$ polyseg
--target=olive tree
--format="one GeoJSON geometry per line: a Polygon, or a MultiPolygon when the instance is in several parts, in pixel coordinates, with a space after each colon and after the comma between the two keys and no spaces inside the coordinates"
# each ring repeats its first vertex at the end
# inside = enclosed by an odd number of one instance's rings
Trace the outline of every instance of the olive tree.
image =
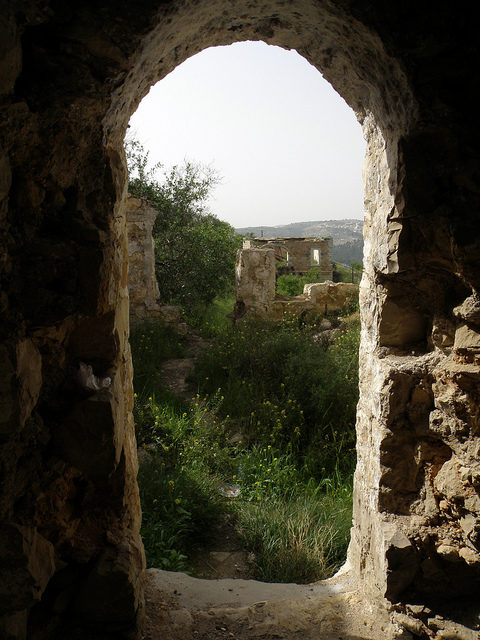
{"type": "Polygon", "coordinates": [[[236,252],[242,240],[229,224],[218,219],[208,210],[207,201],[219,180],[218,173],[210,167],[206,167],[196,163],[186,162],[181,166],[175,166],[167,171],[160,163],[148,168],[148,154],[139,142],[133,140],[125,142],[129,174],[129,194],[147,199],[159,214],[154,226],[155,256],[156,275],[162,301],[181,304],[186,310],[210,303],[216,296],[224,293],[233,285],[236,252]]]}

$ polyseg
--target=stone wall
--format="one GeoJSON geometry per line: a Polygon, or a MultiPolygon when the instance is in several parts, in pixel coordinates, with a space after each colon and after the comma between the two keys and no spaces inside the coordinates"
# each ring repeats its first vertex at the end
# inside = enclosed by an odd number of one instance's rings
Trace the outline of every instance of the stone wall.
{"type": "Polygon", "coordinates": [[[348,283],[334,283],[330,281],[305,285],[303,294],[293,297],[289,297],[276,294],[276,249],[267,244],[262,248],[249,248],[240,250],[237,255],[236,268],[236,286],[235,290],[236,298],[235,308],[232,315],[235,321],[251,318],[279,320],[286,314],[298,315],[310,312],[324,314],[341,309],[358,299],[359,285],[348,283]]]}
{"type": "Polygon", "coordinates": [[[291,268],[292,272],[299,275],[303,275],[313,268],[318,268],[326,278],[331,279],[333,274],[332,260],[333,258],[333,238],[315,238],[277,238],[273,239],[261,238],[246,238],[243,243],[243,249],[258,247],[269,247],[274,249],[277,260],[281,260],[286,262],[286,266],[291,268]]]}
{"type": "Polygon", "coordinates": [[[378,602],[423,605],[458,616],[470,602],[477,606],[480,581],[479,526],[479,334],[476,310],[480,281],[477,84],[478,37],[473,2],[466,6],[393,3],[359,3],[352,0],[261,0],[250,2],[214,0],[128,3],[2,2],[0,73],[0,389],[2,393],[0,439],[0,561],[3,580],[0,595],[0,633],[4,638],[38,640],[64,637],[84,639],[131,638],[141,614],[143,558],[140,539],[128,332],[127,249],[125,219],[126,169],[122,143],[130,115],[151,86],[185,59],[206,47],[245,40],[260,40],[296,50],[321,71],[357,114],[368,144],[365,166],[365,268],[361,286],[362,334],[354,513],[349,565],[363,593],[378,602]]]}

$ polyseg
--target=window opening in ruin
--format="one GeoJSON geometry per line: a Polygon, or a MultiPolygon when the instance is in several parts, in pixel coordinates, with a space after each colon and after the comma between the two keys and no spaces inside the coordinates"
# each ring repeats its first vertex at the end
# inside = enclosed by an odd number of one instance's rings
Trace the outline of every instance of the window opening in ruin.
{"type": "MultiPolygon", "coordinates": [[[[221,405],[228,396],[225,379],[219,378],[217,389],[211,390],[207,381],[214,378],[210,371],[199,380],[197,371],[195,395],[188,383],[188,376],[195,375],[193,358],[200,358],[195,348],[191,351],[192,339],[198,340],[198,331],[206,332],[205,343],[218,344],[218,373],[227,372],[231,381],[235,379],[236,355],[232,346],[244,327],[225,341],[210,320],[196,318],[197,330],[185,325],[175,307],[163,305],[155,279],[155,257],[151,236],[156,234],[166,210],[143,201],[137,196],[148,196],[148,189],[129,199],[128,218],[130,261],[130,289],[136,401],[135,412],[137,436],[142,447],[139,481],[144,515],[143,533],[149,565],[182,571],[192,561],[198,571],[207,573],[206,564],[215,565],[215,572],[208,577],[226,577],[225,571],[232,571],[232,567],[214,561],[215,553],[226,553],[229,559],[236,557],[239,561],[231,577],[254,577],[276,581],[298,582],[324,578],[334,569],[333,564],[320,574],[308,569],[302,579],[301,572],[265,575],[251,557],[253,553],[235,528],[232,521],[219,527],[219,533],[213,536],[217,548],[205,550],[207,563],[197,548],[186,550],[182,529],[191,529],[196,537],[218,528],[219,523],[204,516],[227,500],[230,504],[243,502],[252,511],[257,500],[260,505],[274,504],[280,493],[285,492],[289,481],[305,488],[295,495],[295,508],[300,509],[300,503],[310,502],[311,514],[298,513],[298,518],[309,517],[325,524],[310,536],[310,544],[315,548],[323,537],[336,540],[337,546],[327,552],[336,559],[335,568],[342,561],[349,535],[350,519],[351,472],[353,468],[355,405],[358,372],[356,364],[347,370],[332,370],[339,362],[334,353],[354,354],[358,317],[353,296],[336,285],[310,289],[303,301],[297,298],[295,307],[285,298],[279,307],[274,290],[271,305],[258,297],[258,291],[268,291],[264,283],[255,289],[257,298],[254,302],[244,297],[230,300],[230,314],[240,327],[244,316],[249,316],[254,308],[272,309],[272,316],[261,320],[274,320],[278,323],[271,333],[260,327],[242,349],[264,355],[262,367],[276,363],[275,353],[282,339],[290,346],[280,358],[278,372],[274,365],[265,375],[277,382],[272,396],[265,395],[257,406],[257,399],[242,395],[245,388],[260,386],[255,378],[238,380],[237,399],[244,397],[249,410],[242,416],[222,413],[221,405]],[[327,486],[336,472],[330,464],[333,459],[349,458],[349,469],[342,482],[332,489],[336,502],[335,514],[343,514],[333,534],[324,518],[325,513],[329,513],[319,496],[329,494],[316,489],[313,499],[307,482],[304,486],[298,466],[302,457],[309,456],[317,486],[327,486]],[[308,401],[301,393],[312,384],[318,388],[328,387],[337,397],[335,404],[343,410],[350,403],[350,415],[330,415],[328,424],[322,424],[316,435],[312,435],[315,412],[307,408],[308,401]],[[297,380],[299,390],[295,392],[281,365],[300,357],[302,367],[307,371],[309,362],[316,382],[309,379],[297,380]],[[190,408],[179,413],[173,421],[162,386],[188,402],[190,408]],[[161,386],[149,391],[143,382],[152,363],[160,372],[161,386]],[[211,433],[212,420],[217,420],[218,428],[226,430],[226,446],[220,444],[211,433]],[[155,523],[156,506],[162,501],[167,504],[168,519],[155,523]],[[313,445],[300,454],[302,431],[309,434],[313,445]],[[210,480],[195,475],[207,460],[210,480]],[[227,539],[235,541],[239,548],[227,552],[224,548],[227,539]],[[342,400],[342,386],[348,388],[349,402],[342,400]],[[181,461],[181,473],[174,469],[175,456],[181,461]],[[216,455],[223,460],[222,475],[215,459],[216,455]],[[278,444],[283,439],[286,451],[279,454],[278,444]],[[212,417],[212,401],[216,404],[216,418],[212,417]],[[252,434],[252,429],[258,429],[257,441],[252,434]],[[318,377],[318,372],[328,372],[325,378],[318,377]],[[318,512],[320,503],[323,507],[323,517],[318,512]],[[161,364],[155,362],[156,358],[167,360],[161,364]],[[287,436],[282,435],[281,430],[289,430],[287,436]],[[289,480],[285,479],[289,472],[293,475],[289,480]]],[[[262,228],[246,228],[233,212],[231,219],[236,229],[257,237],[247,238],[246,242],[253,248],[259,246],[274,252],[277,265],[286,263],[295,278],[303,277],[305,283],[310,267],[320,267],[325,256],[329,256],[329,264],[321,279],[332,279],[332,242],[327,238],[313,239],[313,247],[299,232],[297,237],[274,238],[280,234],[269,231],[259,213],[254,214],[254,223],[262,222],[262,228]],[[328,243],[324,252],[319,244],[321,240],[328,243]]],[[[350,242],[352,250],[357,250],[356,259],[361,262],[361,223],[362,212],[360,200],[356,219],[349,225],[350,214],[342,212],[342,222],[318,223],[324,234],[336,234],[340,240],[333,246],[337,251],[350,242]]],[[[262,199],[268,197],[275,202],[267,173],[263,184],[267,196],[259,195],[247,181],[237,187],[236,193],[246,212],[252,208],[258,198],[264,211],[262,199]]],[[[169,111],[168,132],[163,129],[162,153],[168,149],[169,141],[165,139],[170,131],[177,130],[177,145],[179,129],[188,129],[187,118],[179,116],[180,126],[173,119],[174,108],[168,107],[169,111]]],[[[130,130],[142,142],[146,142],[142,129],[142,107],[132,119],[130,130]]],[[[247,144],[250,160],[243,160],[248,169],[254,172],[254,159],[260,149],[269,145],[256,140],[254,154],[247,144]]],[[[307,181],[318,183],[318,169],[313,158],[312,167],[304,165],[307,181]]],[[[180,254],[189,260],[200,253],[187,245],[180,254]]],[[[218,209],[225,200],[211,198],[207,205],[221,215],[218,209]]],[[[346,143],[339,132],[332,157],[337,161],[338,148],[346,143]]],[[[278,525],[298,538],[293,521],[278,525]]],[[[284,147],[295,152],[304,152],[306,163],[308,154],[292,142],[284,147]]],[[[154,144],[150,149],[152,160],[165,163],[165,158],[156,155],[154,144]]],[[[295,201],[290,210],[298,217],[302,204],[295,201]]],[[[190,159],[192,152],[183,146],[178,153],[190,159]]],[[[304,221],[314,219],[314,212],[308,211],[301,215],[304,221]]],[[[310,236],[313,223],[304,224],[304,236],[310,236]]],[[[262,118],[262,110],[252,108],[252,117],[262,118]]],[[[203,200],[197,214],[208,215],[203,200]]],[[[358,177],[361,173],[362,145],[357,167],[358,177]]],[[[212,148],[204,135],[203,144],[210,154],[212,148]]],[[[291,564],[291,552],[286,546],[283,551],[291,564]]],[[[270,164],[278,161],[272,148],[270,164]]],[[[203,155],[200,159],[204,164],[213,157],[203,155]]],[[[199,86],[187,87],[194,96],[199,86]]],[[[278,558],[270,563],[279,567],[282,563],[278,558]]],[[[254,519],[261,523],[260,509],[254,519]]],[[[155,106],[155,118],[162,120],[155,106]]],[[[229,175],[227,182],[233,182],[236,177],[229,175]]],[[[276,190],[281,193],[277,174],[276,190]]],[[[343,259],[334,254],[340,266],[343,259]]],[[[284,506],[280,508],[276,511],[289,511],[284,506]]],[[[313,550],[304,549],[307,557],[313,550]]],[[[187,235],[187,224],[181,230],[187,235]]],[[[273,104],[271,116],[276,118],[273,104]]],[[[198,126],[204,134],[207,128],[198,126]]],[[[149,137],[155,138],[153,128],[149,137]]],[[[254,275],[251,283],[259,281],[254,275]]],[[[231,143],[237,152],[234,138],[231,143]]],[[[174,295],[169,302],[177,302],[174,295]]],[[[262,278],[269,270],[264,268],[262,278]]]]}

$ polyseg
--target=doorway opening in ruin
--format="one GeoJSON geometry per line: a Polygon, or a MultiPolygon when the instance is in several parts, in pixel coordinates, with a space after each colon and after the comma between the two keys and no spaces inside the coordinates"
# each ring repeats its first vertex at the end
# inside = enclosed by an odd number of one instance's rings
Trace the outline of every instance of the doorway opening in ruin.
{"type": "Polygon", "coordinates": [[[64,630],[59,637],[131,637],[142,608],[143,567],[136,482],[136,450],[131,419],[132,397],[128,339],[127,250],[124,221],[125,165],[122,144],[129,117],[150,87],[190,56],[210,46],[257,39],[296,50],[320,70],[356,112],[368,142],[365,167],[365,270],[361,290],[363,321],[360,366],[361,391],[357,423],[358,454],[349,563],[363,593],[377,599],[422,605],[436,598],[478,595],[478,417],[479,283],[475,137],[471,135],[474,109],[472,75],[463,61],[476,52],[468,38],[469,12],[420,12],[414,21],[404,5],[307,0],[166,2],[118,3],[38,3],[26,0],[23,12],[6,2],[1,28],[6,51],[1,65],[5,151],[1,155],[2,279],[1,310],[7,321],[2,324],[2,462],[1,505],[6,524],[1,530],[8,578],[3,582],[1,631],[16,639],[53,637],[55,626],[64,630]],[[80,362],[111,383],[107,390],[82,389],[78,376],[80,362]]]}
{"type": "MultiPolygon", "coordinates": [[[[315,118],[310,126],[303,122],[303,126],[308,140],[309,147],[302,150],[302,146],[298,140],[299,136],[298,130],[295,129],[295,123],[300,121],[305,120],[305,113],[297,112],[293,110],[288,114],[288,120],[283,112],[277,119],[281,125],[269,138],[267,133],[265,140],[282,137],[282,146],[285,150],[287,157],[289,148],[294,148],[299,155],[295,155],[293,165],[303,161],[308,176],[314,190],[321,191],[323,185],[335,181],[331,173],[326,176],[322,176],[325,165],[337,165],[338,182],[337,193],[338,196],[343,196],[345,192],[345,184],[349,184],[349,179],[346,174],[353,163],[348,159],[341,159],[349,154],[349,149],[343,149],[346,155],[341,157],[339,149],[343,147],[347,146],[346,137],[343,136],[341,129],[341,124],[345,122],[348,116],[342,114],[340,118],[340,123],[336,126],[332,121],[334,115],[331,110],[335,108],[346,111],[348,110],[350,117],[350,121],[355,123],[351,127],[355,129],[359,139],[361,136],[360,127],[354,118],[353,112],[345,105],[341,99],[333,97],[325,97],[321,93],[317,104],[313,99],[312,94],[307,97],[312,100],[312,104],[308,105],[310,111],[315,112],[315,118]],[[327,147],[331,150],[329,155],[324,148],[323,154],[331,157],[322,159],[318,153],[318,148],[327,147]],[[326,123],[325,129],[317,128],[313,132],[314,122],[320,120],[326,123]],[[326,134],[326,130],[337,130],[336,134],[329,144],[326,134]],[[322,112],[322,99],[328,103],[322,112]],[[312,148],[318,156],[312,156],[312,148]],[[290,128],[293,129],[289,137],[288,130],[290,128]]],[[[327,223],[318,222],[322,231],[313,231],[315,215],[311,207],[311,202],[313,198],[313,191],[310,193],[303,183],[295,186],[295,179],[292,175],[290,182],[290,190],[293,182],[293,189],[299,196],[299,201],[294,212],[292,210],[292,219],[286,219],[285,222],[291,224],[297,221],[297,226],[301,220],[309,230],[303,235],[326,235],[327,233],[331,235],[333,230],[337,233],[342,234],[336,238],[335,247],[340,246],[348,237],[348,223],[347,219],[351,217],[352,208],[346,210],[342,209],[342,205],[335,202],[334,196],[332,194],[329,209],[324,205],[319,204],[317,209],[321,212],[318,217],[327,218],[327,223]],[[338,229],[335,224],[331,217],[335,215],[335,211],[342,221],[338,223],[338,229]],[[310,208],[302,214],[302,207],[306,207],[306,201],[310,208]],[[300,193],[303,197],[303,200],[300,199],[300,193]]],[[[149,152],[155,152],[155,148],[151,146],[151,141],[146,137],[156,139],[155,133],[152,129],[156,126],[154,122],[148,118],[148,109],[140,105],[139,110],[136,115],[132,118],[130,126],[129,135],[138,136],[139,132],[143,133],[143,139],[139,136],[141,141],[145,143],[150,142],[149,152]],[[142,126],[141,113],[147,114],[144,116],[149,123],[148,133],[145,133],[148,127],[142,126]]],[[[176,103],[168,103],[163,108],[165,116],[170,116],[166,127],[161,128],[165,137],[171,135],[171,139],[167,139],[163,145],[161,137],[157,143],[161,150],[157,155],[153,154],[152,163],[160,161],[165,164],[165,159],[159,155],[162,151],[166,154],[171,153],[170,147],[175,147],[176,141],[176,137],[170,131],[177,131],[178,125],[174,115],[176,103]]],[[[268,199],[261,194],[254,183],[250,184],[247,177],[241,179],[241,186],[239,182],[236,190],[242,188],[243,198],[248,193],[254,209],[253,217],[257,225],[263,222],[268,227],[268,220],[262,220],[260,217],[260,209],[265,207],[264,201],[268,199]],[[256,211],[255,206],[259,207],[259,212],[256,211]]],[[[357,197],[357,209],[356,220],[354,223],[355,231],[351,237],[358,237],[358,227],[361,226],[361,219],[363,215],[363,211],[361,203],[362,198],[360,177],[364,151],[362,143],[359,145],[357,140],[355,140],[355,154],[357,179],[356,182],[360,187],[357,197]]],[[[299,263],[296,270],[300,273],[306,273],[310,267],[317,267],[321,264],[322,251],[319,246],[308,247],[304,246],[301,258],[301,264],[299,263]]],[[[287,202],[291,201],[290,193],[284,193],[281,186],[287,181],[277,177],[289,169],[282,169],[278,167],[278,153],[273,149],[270,150],[271,164],[275,165],[276,180],[278,183],[277,193],[278,202],[284,201],[287,202]]],[[[263,142],[260,132],[255,131],[251,142],[246,142],[246,147],[252,158],[256,157],[262,149],[268,147],[268,142],[263,142]]],[[[247,137],[248,130],[242,131],[241,124],[235,121],[234,113],[232,113],[236,107],[235,98],[238,102],[238,96],[234,96],[229,108],[227,102],[222,105],[227,111],[228,120],[233,121],[234,128],[239,139],[247,137]]],[[[255,106],[252,117],[254,118],[257,111],[265,110],[268,107],[271,111],[272,118],[274,118],[276,109],[278,109],[278,98],[275,94],[272,98],[271,96],[269,105],[264,105],[258,94],[255,97],[255,106]]],[[[189,160],[194,160],[192,149],[195,146],[189,147],[182,146],[182,140],[178,143],[180,147],[176,152],[176,160],[180,160],[185,157],[189,160]]],[[[144,309],[151,311],[151,317],[155,317],[158,312],[158,300],[155,299],[155,289],[150,292],[152,299],[144,302],[144,309]]],[[[158,93],[153,90],[154,96],[151,101],[152,105],[150,108],[151,112],[155,114],[155,122],[161,115],[158,93]]],[[[215,121],[214,126],[222,131],[222,137],[228,139],[233,138],[233,129],[231,136],[220,120],[219,114],[215,110],[215,121]]],[[[271,244],[275,246],[280,253],[282,258],[286,257],[287,264],[290,260],[291,256],[285,244],[274,240],[271,244]]],[[[195,127],[201,130],[203,140],[214,137],[214,131],[210,129],[208,121],[202,128],[202,124],[198,122],[195,127]]],[[[262,69],[261,60],[257,61],[253,60],[253,66],[256,71],[262,78],[268,76],[269,71],[273,76],[271,67],[266,66],[265,72],[262,69]]],[[[233,573],[228,577],[238,577],[238,562],[236,567],[231,562],[228,570],[228,563],[222,562],[222,567],[218,569],[223,572],[230,570],[233,573]]],[[[326,82],[321,80],[318,72],[304,61],[304,66],[308,68],[307,78],[310,79],[313,75],[322,83],[326,82]]],[[[292,66],[291,58],[292,54],[280,50],[278,54],[279,59],[278,66],[278,72],[282,71],[282,58],[280,54],[281,52],[292,66]]],[[[189,113],[191,115],[197,108],[203,113],[213,109],[213,105],[209,104],[205,106],[195,104],[189,113]]],[[[198,92],[198,87],[205,84],[201,69],[196,68],[198,82],[194,87],[198,92]]],[[[145,268],[138,269],[136,265],[134,270],[144,275],[149,273],[153,274],[153,265],[150,265],[150,270],[145,268]]],[[[325,319],[322,327],[322,331],[327,331],[332,328],[331,320],[325,319]]],[[[269,180],[268,175],[264,182],[264,190],[271,195],[271,188],[269,188],[269,180]]],[[[136,229],[135,234],[138,234],[138,215],[135,210],[133,223],[136,229]]],[[[289,408],[286,397],[283,404],[279,408],[280,414],[289,408]]],[[[216,553],[224,553],[223,549],[213,549],[209,551],[211,558],[215,557],[216,553]]],[[[323,341],[324,337],[320,335],[319,331],[312,329],[312,336],[315,332],[315,339],[323,341]]],[[[216,212],[220,217],[224,217],[219,209],[225,201],[225,196],[221,203],[216,203],[217,208],[216,212]]],[[[146,288],[144,283],[138,283],[134,286],[140,286],[141,295],[145,295],[146,288]]],[[[240,486],[237,489],[236,474],[233,474],[232,484],[236,487],[232,491],[240,491],[240,486]]],[[[348,424],[348,430],[352,430],[355,419],[354,415],[352,415],[348,424]]],[[[282,89],[287,92],[289,88],[287,80],[282,76],[283,85],[282,89]]],[[[249,225],[241,222],[242,219],[237,217],[237,227],[244,228],[249,225]]],[[[271,232],[262,229],[262,234],[266,243],[271,232]]],[[[332,479],[325,477],[317,480],[320,486],[323,483],[332,481],[332,479]]],[[[190,133],[191,130],[182,119],[180,129],[185,129],[190,133]]],[[[327,309],[327,304],[318,302],[322,313],[327,309]]],[[[208,94],[213,91],[206,82],[207,86],[204,90],[208,94]]],[[[271,207],[274,211],[277,207],[277,201],[273,200],[271,207]]],[[[337,424],[338,429],[332,429],[336,437],[341,428],[337,424]]],[[[195,102],[196,91],[192,89],[192,102],[195,102]]],[[[199,158],[204,162],[211,157],[203,155],[199,158]]],[[[183,97],[188,94],[187,85],[181,94],[183,97]]],[[[268,164],[268,160],[261,159],[259,163],[264,165],[268,164]]],[[[337,263],[341,262],[340,256],[334,255],[335,259],[337,263]]],[[[228,48],[223,47],[222,51],[227,57],[228,48]]],[[[241,85],[239,93],[245,93],[246,89],[241,85]]],[[[222,92],[226,92],[226,87],[222,84],[220,84],[222,92]]],[[[141,470],[140,481],[140,487],[142,492],[142,472],[141,470]]],[[[232,183],[232,177],[228,175],[226,181],[232,183]]],[[[299,63],[295,62],[300,68],[300,74],[304,73],[299,63]]],[[[177,87],[175,94],[178,100],[179,89],[177,87]]],[[[139,296],[131,290],[131,296],[135,295],[135,299],[139,296]]],[[[212,153],[213,147],[209,147],[207,153],[212,153]]],[[[346,439],[350,440],[351,435],[344,434],[346,439]]],[[[249,99],[253,104],[254,97],[249,95],[249,99]]],[[[237,52],[237,57],[233,59],[238,64],[239,60],[237,52]]],[[[242,46],[238,43],[236,46],[237,51],[242,46]]],[[[245,107],[240,105],[238,110],[242,111],[245,107]]],[[[348,378],[346,370],[342,378],[348,378]]],[[[231,434],[238,439],[239,435],[238,433],[231,434]]],[[[274,80],[269,78],[270,83],[274,86],[274,80]]],[[[296,235],[301,237],[301,231],[297,231],[296,235]]],[[[247,45],[246,52],[248,62],[248,53],[249,49],[247,45]]],[[[249,124],[250,128],[254,127],[250,119],[249,124]]],[[[301,97],[298,97],[297,102],[302,103],[301,97]]],[[[233,148],[236,149],[235,140],[232,143],[233,148]]],[[[222,173],[224,173],[224,167],[219,167],[222,173]]],[[[230,192],[230,199],[236,196],[230,192]]],[[[153,259],[150,249],[148,250],[151,259],[153,259]]],[[[234,75],[234,65],[230,74],[234,75]]],[[[331,264],[327,271],[331,272],[332,268],[331,264]]],[[[322,447],[327,445],[323,443],[318,445],[322,447]]],[[[243,164],[248,164],[246,157],[243,164]]],[[[338,329],[336,334],[340,334],[341,329],[338,329]]],[[[342,324],[338,320],[338,325],[347,326],[342,324]]],[[[222,573],[221,577],[226,577],[225,573],[222,573]]],[[[291,403],[293,399],[289,398],[288,402],[291,403]]],[[[356,179],[351,179],[352,185],[356,179]]],[[[332,304],[339,302],[331,300],[332,304]]],[[[235,552],[229,556],[231,557],[235,556],[235,552]]],[[[290,99],[289,104],[295,102],[290,99]]],[[[219,577],[214,573],[212,577],[219,577]]],[[[147,275],[147,280],[152,278],[147,275]]],[[[267,403],[269,398],[264,398],[267,403]]],[[[211,564],[215,564],[211,559],[210,561],[211,564]]],[[[249,167],[249,173],[253,168],[249,167]]],[[[302,81],[307,82],[305,77],[302,81]]],[[[200,148],[196,147],[197,153],[200,148]]],[[[331,312],[330,306],[327,311],[331,312]]],[[[345,508],[342,503],[341,509],[345,508]]],[[[163,96],[160,91],[160,98],[163,96]]],[[[330,435],[327,435],[327,442],[330,435]]],[[[177,70],[172,75],[173,78],[177,70]]],[[[191,138],[193,136],[189,135],[187,137],[191,138]]],[[[235,180],[239,180],[235,175],[235,180]]],[[[291,311],[287,310],[287,315],[291,311]]],[[[177,568],[174,564],[172,568],[177,568]]],[[[166,78],[163,82],[167,82],[166,78]]],[[[144,102],[148,102],[147,98],[144,102]]],[[[358,256],[357,259],[362,260],[358,256]]],[[[232,311],[231,307],[228,311],[232,311]]],[[[312,347],[316,346],[312,343],[312,347]]],[[[178,383],[174,384],[178,387],[178,383]]],[[[292,425],[292,432],[294,428],[292,425]]],[[[216,58],[218,64],[218,58],[216,58]]]]}

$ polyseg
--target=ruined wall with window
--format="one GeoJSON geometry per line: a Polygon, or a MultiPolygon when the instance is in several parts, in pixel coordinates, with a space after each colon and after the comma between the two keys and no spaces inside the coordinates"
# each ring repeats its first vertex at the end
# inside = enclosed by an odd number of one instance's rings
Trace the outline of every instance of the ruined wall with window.
{"type": "Polygon", "coordinates": [[[274,249],[277,262],[282,273],[294,273],[298,275],[305,275],[311,268],[319,269],[320,275],[328,279],[332,279],[333,271],[332,261],[333,257],[333,242],[332,238],[310,238],[277,238],[273,239],[261,238],[245,238],[243,244],[243,248],[246,249],[257,247],[268,247],[274,249]]]}
{"type": "Polygon", "coordinates": [[[347,307],[358,299],[359,288],[357,284],[347,283],[335,283],[330,280],[318,283],[305,284],[303,294],[292,297],[276,294],[276,274],[278,267],[278,247],[266,243],[262,248],[245,248],[237,252],[235,292],[236,301],[232,316],[235,322],[255,318],[261,320],[281,320],[285,314],[299,316],[307,314],[320,314],[324,315],[347,307]]]}

